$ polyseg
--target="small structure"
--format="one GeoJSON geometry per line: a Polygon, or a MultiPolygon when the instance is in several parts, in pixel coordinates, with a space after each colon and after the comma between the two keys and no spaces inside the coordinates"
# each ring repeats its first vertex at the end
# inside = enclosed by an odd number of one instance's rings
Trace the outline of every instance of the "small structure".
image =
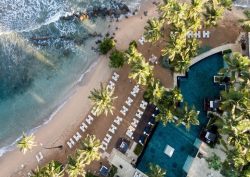
{"type": "Polygon", "coordinates": [[[169,145],[167,145],[164,151],[164,153],[170,157],[172,157],[173,154],[175,149],[169,145]]]}
{"type": "Polygon", "coordinates": [[[105,166],[103,165],[100,169],[99,171],[101,176],[107,177],[109,173],[109,169],[105,166]]]}
{"type": "Polygon", "coordinates": [[[209,132],[207,132],[205,136],[207,144],[208,143],[215,142],[216,138],[216,134],[209,132]]]}
{"type": "Polygon", "coordinates": [[[126,153],[129,147],[130,142],[128,140],[124,138],[120,138],[117,142],[117,149],[124,154],[126,153]]]}

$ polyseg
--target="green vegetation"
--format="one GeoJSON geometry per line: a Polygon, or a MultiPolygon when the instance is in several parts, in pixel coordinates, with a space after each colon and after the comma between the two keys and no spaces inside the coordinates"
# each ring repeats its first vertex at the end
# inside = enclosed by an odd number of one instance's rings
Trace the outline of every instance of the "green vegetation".
{"type": "Polygon", "coordinates": [[[103,40],[99,45],[99,50],[101,54],[106,54],[112,49],[115,47],[115,43],[114,39],[110,38],[104,38],[103,40]]]}
{"type": "Polygon", "coordinates": [[[38,168],[34,171],[32,171],[32,173],[31,177],[63,177],[64,175],[64,170],[63,166],[60,162],[56,161],[52,161],[43,167],[42,168],[38,168]]]}
{"type": "Polygon", "coordinates": [[[138,156],[142,153],[143,149],[143,146],[141,144],[137,144],[134,150],[134,153],[138,156]]]}
{"type": "Polygon", "coordinates": [[[137,48],[137,42],[134,40],[130,42],[129,45],[130,46],[135,46],[133,47],[137,48]]]}
{"type": "Polygon", "coordinates": [[[152,78],[152,79],[147,88],[144,94],[144,99],[151,103],[152,104],[157,105],[157,104],[161,98],[162,98],[164,93],[165,93],[165,89],[166,90],[164,86],[162,86],[159,80],[152,78]]]}
{"type": "Polygon", "coordinates": [[[36,146],[35,139],[36,138],[32,135],[28,136],[23,133],[22,138],[17,142],[17,146],[23,154],[27,154],[25,153],[30,150],[35,146],[36,146]]]}
{"type": "Polygon", "coordinates": [[[228,54],[232,53],[232,50],[231,49],[227,49],[227,50],[222,51],[223,56],[224,54],[228,54]]]}
{"type": "Polygon", "coordinates": [[[168,63],[173,67],[174,71],[179,72],[185,72],[188,70],[191,58],[195,57],[197,54],[197,50],[199,46],[198,40],[194,38],[187,39],[186,35],[189,31],[194,32],[198,31],[203,25],[209,26],[213,26],[217,25],[218,20],[222,18],[225,8],[230,9],[232,4],[232,0],[210,0],[204,3],[200,0],[192,0],[191,4],[185,3],[180,3],[175,0],[165,0],[164,3],[159,5],[159,13],[160,17],[149,20],[144,33],[145,39],[149,42],[155,43],[163,37],[162,30],[165,24],[167,24],[171,26],[170,40],[167,43],[166,47],[162,51],[162,55],[168,57],[168,63]]]}
{"type": "Polygon", "coordinates": [[[154,18],[152,19],[147,22],[147,26],[145,26],[145,30],[144,34],[145,38],[148,42],[152,42],[153,43],[159,40],[162,36],[162,32],[161,32],[164,22],[163,20],[154,18]]]}
{"type": "Polygon", "coordinates": [[[149,65],[149,64],[141,54],[139,53],[134,45],[130,45],[130,46],[125,55],[126,55],[126,58],[131,67],[131,71],[129,74],[129,78],[136,80],[137,83],[141,85],[146,86],[151,78],[153,74],[153,67],[149,65]]]}
{"type": "Polygon", "coordinates": [[[85,165],[84,161],[80,158],[77,157],[79,156],[69,156],[66,171],[69,177],[78,177],[80,175],[84,176],[86,173],[86,171],[84,169],[85,165]]]}
{"type": "Polygon", "coordinates": [[[232,0],[218,0],[219,4],[223,7],[229,9],[227,10],[231,10],[233,2],[232,0]]]}
{"type": "Polygon", "coordinates": [[[224,112],[221,114],[210,112],[209,114],[213,115],[216,119],[214,123],[218,128],[221,135],[220,141],[224,146],[227,157],[225,161],[223,162],[221,172],[225,176],[233,176],[237,177],[250,175],[249,171],[250,159],[250,151],[249,147],[250,137],[249,130],[250,132],[250,110],[249,112],[250,104],[250,60],[238,53],[233,53],[230,55],[224,55],[224,59],[228,67],[220,70],[219,75],[231,78],[228,88],[224,91],[221,92],[221,104],[220,109],[224,112]]]}
{"type": "Polygon", "coordinates": [[[84,162],[88,165],[93,161],[100,160],[101,155],[100,154],[99,149],[101,145],[101,144],[100,140],[96,139],[97,138],[93,135],[87,135],[87,137],[82,141],[81,142],[81,148],[77,150],[77,152],[79,156],[79,158],[83,158],[84,162]]]}
{"type": "Polygon", "coordinates": [[[222,166],[222,163],[220,157],[213,153],[213,156],[206,158],[206,160],[208,163],[209,169],[211,169],[211,168],[215,170],[220,170],[222,166]]]}
{"type": "Polygon", "coordinates": [[[187,103],[185,101],[184,107],[181,109],[180,110],[178,114],[177,114],[179,118],[177,122],[177,125],[179,125],[183,123],[184,123],[185,126],[187,130],[189,130],[192,124],[193,125],[199,125],[198,117],[199,113],[195,108],[194,105],[191,109],[189,108],[187,103]]]}
{"type": "Polygon", "coordinates": [[[108,112],[109,113],[113,114],[113,108],[114,110],[113,101],[118,97],[113,97],[114,89],[113,90],[109,90],[109,89],[105,87],[101,84],[100,88],[99,90],[95,89],[92,91],[89,97],[93,104],[93,111],[96,116],[98,116],[102,114],[103,112],[107,116],[108,112]]]}
{"type": "Polygon", "coordinates": [[[109,172],[108,177],[114,177],[117,172],[117,170],[118,170],[116,166],[112,165],[109,172]]]}
{"type": "MultiPolygon", "coordinates": [[[[77,149],[75,154],[71,156],[68,157],[68,161],[66,165],[64,167],[60,162],[56,161],[52,161],[40,169],[39,166],[36,170],[32,171],[32,177],[61,177],[65,176],[65,171],[69,177],[87,176],[91,177],[91,173],[87,173],[86,175],[85,166],[88,165],[93,161],[101,159],[100,158],[100,154],[99,150],[100,146],[100,140],[96,139],[95,135],[89,136],[91,135],[87,135],[87,136],[82,142],[82,147],[81,149],[77,149]]],[[[92,177],[96,177],[93,174],[92,177]]]]}
{"type": "Polygon", "coordinates": [[[164,177],[166,174],[166,170],[162,169],[159,165],[151,164],[150,162],[149,167],[149,172],[147,173],[148,177],[164,177]]]}
{"type": "Polygon", "coordinates": [[[224,8],[221,6],[220,5],[217,0],[210,0],[206,3],[205,4],[205,8],[206,10],[204,14],[205,20],[205,25],[209,27],[212,26],[216,26],[218,21],[222,18],[222,15],[224,11],[224,8]]]}
{"type": "Polygon", "coordinates": [[[244,13],[246,17],[246,19],[241,19],[240,21],[243,29],[248,32],[250,31],[250,11],[249,10],[245,10],[244,13]]]}
{"type": "Polygon", "coordinates": [[[109,58],[110,60],[109,64],[111,68],[120,68],[124,65],[125,61],[125,56],[123,52],[116,50],[112,52],[109,58]]]}

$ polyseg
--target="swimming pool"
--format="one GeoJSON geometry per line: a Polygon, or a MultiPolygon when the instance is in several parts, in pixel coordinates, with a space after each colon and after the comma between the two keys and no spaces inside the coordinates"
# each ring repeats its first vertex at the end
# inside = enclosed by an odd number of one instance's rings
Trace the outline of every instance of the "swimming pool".
{"type": "Polygon", "coordinates": [[[218,97],[221,87],[213,83],[213,76],[218,73],[219,69],[223,67],[223,61],[222,54],[214,54],[201,61],[190,67],[187,77],[182,77],[178,78],[178,84],[184,97],[184,101],[188,102],[190,106],[194,105],[200,112],[199,116],[200,126],[192,126],[188,132],[184,126],[177,127],[173,124],[169,124],[164,127],[161,123],[157,126],[155,131],[147,145],[145,149],[138,162],[137,168],[142,171],[146,173],[148,170],[148,165],[150,162],[159,165],[163,168],[167,170],[167,177],[183,177],[187,175],[183,169],[184,164],[188,166],[188,163],[185,164],[186,160],[190,157],[194,157],[199,150],[194,146],[201,130],[207,124],[208,120],[206,117],[206,113],[203,109],[203,101],[205,97],[213,98],[214,97],[218,97]],[[175,149],[172,157],[167,156],[164,152],[166,145],[169,145],[175,149]]]}

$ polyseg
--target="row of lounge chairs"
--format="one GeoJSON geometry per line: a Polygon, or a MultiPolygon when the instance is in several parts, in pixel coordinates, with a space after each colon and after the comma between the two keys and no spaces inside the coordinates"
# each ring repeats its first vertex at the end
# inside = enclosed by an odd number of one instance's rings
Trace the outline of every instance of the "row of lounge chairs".
{"type": "MultiPolygon", "coordinates": [[[[80,128],[81,134],[78,130],[75,134],[74,134],[72,138],[70,138],[67,142],[68,147],[69,147],[71,150],[74,146],[82,137],[81,132],[82,134],[83,132],[84,134],[87,129],[89,125],[90,126],[94,120],[95,114],[92,109],[92,111],[91,112],[81,124],[79,128],[80,128]]],[[[107,88],[114,89],[115,87],[115,83],[113,82],[117,82],[119,78],[119,73],[118,75],[115,71],[112,76],[112,79],[110,80],[108,86],[107,84],[107,88]]]]}
{"type": "MultiPolygon", "coordinates": [[[[106,151],[110,142],[112,138],[112,135],[114,135],[117,129],[117,128],[123,120],[123,118],[119,116],[117,116],[113,123],[112,123],[110,128],[109,128],[108,132],[105,136],[101,144],[101,148],[103,151],[104,152],[106,151]]],[[[133,97],[136,97],[140,90],[139,87],[139,85],[135,85],[130,93],[131,95],[132,96],[128,96],[127,100],[126,100],[124,105],[122,107],[120,111],[121,115],[125,117],[126,116],[129,109],[130,106],[131,108],[133,101],[133,97]]]]}
{"type": "Polygon", "coordinates": [[[133,121],[128,128],[127,132],[126,133],[126,134],[129,138],[134,139],[133,134],[135,130],[136,129],[139,122],[146,108],[148,103],[146,101],[142,100],[140,106],[137,111],[134,118],[133,117],[133,121]]]}

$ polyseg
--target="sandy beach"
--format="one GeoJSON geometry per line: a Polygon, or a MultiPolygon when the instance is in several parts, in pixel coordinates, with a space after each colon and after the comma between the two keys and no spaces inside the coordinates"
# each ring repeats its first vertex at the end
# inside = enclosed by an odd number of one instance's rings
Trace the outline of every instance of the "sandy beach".
{"type": "MultiPolygon", "coordinates": [[[[94,88],[98,88],[101,82],[106,82],[111,77],[112,71],[108,65],[108,58],[105,56],[100,56],[96,65],[89,73],[87,73],[82,83],[77,87],[72,95],[64,106],[59,110],[51,121],[47,124],[38,129],[38,131],[34,134],[36,139],[37,145],[32,151],[24,155],[17,149],[3,155],[0,159],[0,176],[6,177],[13,176],[17,177],[20,176],[26,176],[28,171],[35,169],[38,163],[35,157],[38,152],[42,152],[44,158],[39,165],[44,164],[52,159],[60,159],[65,160],[66,154],[71,152],[66,152],[67,147],[66,142],[70,136],[75,133],[83,119],[88,113],[91,107],[91,104],[88,98],[90,91],[94,88]],[[53,149],[47,150],[43,147],[52,147],[62,145],[64,146],[63,150],[53,149]]],[[[112,31],[116,33],[115,38],[117,41],[116,49],[125,50],[131,40],[140,38],[143,32],[147,19],[151,17],[157,15],[157,14],[151,0],[150,0],[142,4],[138,14],[127,19],[125,18],[120,22],[114,22],[112,25],[112,31]],[[143,15],[144,10],[149,12],[147,17],[143,15]],[[116,26],[119,30],[114,30],[116,26]]]]}
{"type": "MultiPolygon", "coordinates": [[[[39,128],[35,134],[37,145],[32,151],[24,155],[17,149],[3,155],[0,159],[0,177],[17,177],[26,176],[31,169],[35,169],[38,165],[42,165],[53,159],[65,163],[68,155],[74,153],[75,147],[73,149],[69,149],[66,143],[79,129],[79,126],[88,114],[91,107],[91,103],[88,98],[89,92],[95,88],[99,88],[101,82],[106,83],[111,77],[113,70],[109,68],[108,64],[109,60],[107,56],[100,56],[96,65],[89,73],[87,73],[84,79],[75,89],[72,95],[49,123],[39,128]],[[35,157],[41,151],[44,157],[39,164],[38,163],[35,157]],[[53,147],[63,145],[63,150],[55,149],[46,149],[43,147],[53,147]]],[[[156,6],[152,4],[154,0],[147,0],[141,4],[138,14],[135,15],[128,18],[125,18],[118,22],[112,22],[111,27],[110,34],[115,33],[115,38],[117,42],[116,48],[120,50],[126,50],[129,43],[133,40],[137,40],[143,35],[144,27],[148,19],[157,16],[156,6]],[[147,16],[143,15],[146,10],[147,12],[147,16]]],[[[239,17],[231,18],[230,16],[232,12],[228,12],[226,23],[221,23],[220,27],[215,29],[211,29],[212,34],[210,35],[213,37],[219,36],[218,40],[209,39],[209,41],[203,41],[203,45],[208,43],[213,47],[218,46],[225,42],[225,37],[228,42],[234,42],[240,31],[240,27],[235,25],[239,17]],[[235,23],[231,23],[233,19],[235,23]]],[[[117,109],[114,113],[114,115],[118,114],[119,110],[127,96],[135,84],[134,82],[129,82],[128,76],[129,70],[129,66],[125,66],[120,70],[116,72],[121,76],[117,84],[119,86],[115,91],[115,95],[119,95],[119,98],[115,101],[114,105],[117,109]]],[[[97,118],[87,132],[87,133],[94,134],[102,140],[113,121],[115,116],[111,116],[107,117],[103,115],[97,118]]],[[[147,59],[153,54],[160,58],[162,47],[166,46],[162,40],[153,45],[147,43],[143,46],[138,47],[145,57],[147,59]]],[[[155,74],[167,88],[173,87],[173,82],[172,73],[166,69],[162,69],[161,65],[156,65],[155,74]]],[[[135,105],[138,105],[140,100],[142,99],[142,93],[141,91],[135,101],[135,105]]],[[[125,131],[128,125],[123,124],[117,137],[125,131]]],[[[136,110],[136,107],[131,109],[131,111],[126,117],[132,117],[136,110]]],[[[170,33],[166,29],[165,34],[170,33]]],[[[115,144],[115,141],[110,143],[115,144]]]]}

